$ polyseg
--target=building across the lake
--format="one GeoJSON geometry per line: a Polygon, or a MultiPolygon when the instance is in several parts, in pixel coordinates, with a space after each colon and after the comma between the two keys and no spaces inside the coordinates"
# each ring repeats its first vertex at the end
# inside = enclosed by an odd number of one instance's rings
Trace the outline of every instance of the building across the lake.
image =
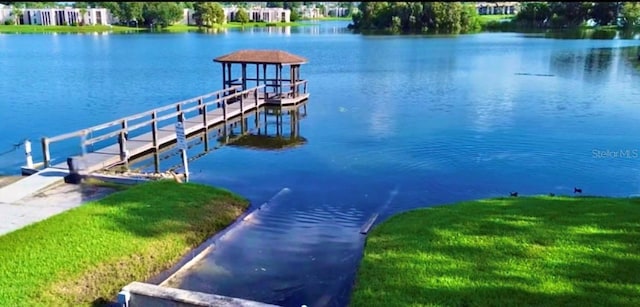
{"type": "MultiPolygon", "coordinates": [[[[91,8],[83,9],[66,7],[64,8],[19,8],[21,15],[18,20],[18,24],[31,25],[74,25],[78,24],[93,25],[110,25],[110,15],[108,10],[104,8],[91,8]]],[[[8,20],[13,21],[15,17],[13,14],[14,7],[10,6],[0,5],[0,22],[4,24],[8,20]]]]}
{"type": "MultiPolygon", "coordinates": [[[[259,22],[276,23],[280,22],[289,23],[290,19],[291,12],[289,9],[279,8],[270,8],[258,6],[253,6],[255,7],[246,8],[249,18],[250,22],[259,22]]],[[[225,17],[227,22],[235,21],[237,12],[240,8],[236,6],[224,7],[225,17]]]]}
{"type": "Polygon", "coordinates": [[[479,15],[514,15],[518,12],[520,4],[519,2],[476,2],[476,8],[479,15]]]}
{"type": "MultiPolygon", "coordinates": [[[[279,8],[269,8],[257,6],[244,9],[248,14],[250,22],[260,22],[275,23],[282,22],[289,23],[290,21],[291,12],[289,9],[279,8]]],[[[182,18],[178,23],[186,25],[196,25],[197,21],[195,17],[196,13],[194,9],[184,9],[182,18]]],[[[230,22],[235,21],[239,7],[235,6],[223,7],[225,15],[225,22],[230,22]]]]}

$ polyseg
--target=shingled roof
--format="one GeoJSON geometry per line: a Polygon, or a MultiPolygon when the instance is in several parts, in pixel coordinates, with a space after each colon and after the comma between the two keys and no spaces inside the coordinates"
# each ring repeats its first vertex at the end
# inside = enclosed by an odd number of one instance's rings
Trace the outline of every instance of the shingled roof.
{"type": "Polygon", "coordinates": [[[307,62],[307,59],[281,50],[240,50],[235,52],[218,57],[214,59],[215,62],[226,63],[244,63],[267,64],[303,64],[307,62]]]}

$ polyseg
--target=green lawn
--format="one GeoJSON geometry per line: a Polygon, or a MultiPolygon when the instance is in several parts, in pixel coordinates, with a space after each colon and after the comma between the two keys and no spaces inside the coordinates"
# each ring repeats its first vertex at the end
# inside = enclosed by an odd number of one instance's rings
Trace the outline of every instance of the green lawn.
{"type": "Polygon", "coordinates": [[[0,25],[0,33],[75,33],[98,32],[127,32],[145,30],[144,28],[135,28],[119,26],[106,26],[102,25],[88,26],[52,26],[30,25],[0,25]]]}
{"type": "Polygon", "coordinates": [[[120,288],[133,281],[143,281],[167,269],[190,250],[234,221],[249,206],[247,201],[225,190],[194,184],[179,184],[172,181],[160,181],[137,185],[109,196],[0,237],[0,306],[53,306],[90,305],[114,298],[120,288]]]}
{"type": "Polygon", "coordinates": [[[479,20],[480,18],[481,23],[485,23],[491,21],[499,21],[505,19],[511,19],[515,17],[515,15],[508,15],[504,14],[506,15],[479,15],[479,20]]]}
{"type": "Polygon", "coordinates": [[[526,197],[477,201],[417,210],[396,215],[378,226],[369,235],[352,297],[352,306],[640,306],[640,199],[581,198],[563,197],[526,197]]]}

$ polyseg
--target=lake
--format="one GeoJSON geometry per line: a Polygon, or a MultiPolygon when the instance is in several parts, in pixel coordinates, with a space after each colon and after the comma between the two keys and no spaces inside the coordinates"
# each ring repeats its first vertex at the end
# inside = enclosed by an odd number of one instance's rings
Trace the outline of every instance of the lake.
{"type": "MultiPolygon", "coordinates": [[[[182,288],[291,306],[346,305],[363,244],[360,229],[374,213],[380,213],[379,222],[393,214],[410,209],[480,198],[506,196],[515,191],[521,194],[573,194],[574,187],[582,188],[585,194],[624,197],[640,193],[640,120],[640,70],[637,59],[639,39],[555,39],[515,33],[488,33],[454,36],[357,36],[344,29],[346,22],[328,22],[308,27],[238,30],[216,33],[76,35],[64,34],[0,35],[0,88],[3,106],[0,117],[0,174],[17,174],[25,159],[22,148],[10,151],[26,137],[36,142],[42,137],[68,132],[220,89],[221,65],[212,63],[212,58],[240,49],[283,49],[310,59],[301,69],[301,77],[310,81],[307,115],[299,121],[299,133],[307,143],[286,150],[272,151],[226,146],[190,163],[191,181],[225,187],[248,198],[254,208],[273,199],[254,219],[217,244],[214,252],[196,265],[177,285],[182,288]]],[[[68,147],[69,155],[79,149],[68,147]]]]}

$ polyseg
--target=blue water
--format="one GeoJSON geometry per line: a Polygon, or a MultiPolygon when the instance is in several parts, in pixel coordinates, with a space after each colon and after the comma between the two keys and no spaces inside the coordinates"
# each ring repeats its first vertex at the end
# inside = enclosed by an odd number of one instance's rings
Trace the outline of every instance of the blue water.
{"type": "MultiPolygon", "coordinates": [[[[272,203],[230,239],[224,241],[180,283],[183,288],[292,306],[345,305],[364,238],[358,232],[371,215],[383,209],[379,220],[408,209],[479,198],[508,195],[512,190],[524,194],[572,194],[574,186],[582,188],[585,194],[624,196],[640,193],[640,162],[638,137],[640,130],[640,72],[636,58],[640,40],[594,40],[550,39],[511,33],[486,33],[453,37],[353,35],[342,29],[345,23],[326,23],[287,31],[258,29],[211,34],[64,35],[0,35],[0,90],[3,106],[0,116],[0,153],[24,139],[64,133],[219,89],[221,82],[220,67],[211,61],[214,57],[243,48],[283,49],[310,59],[300,72],[309,82],[308,116],[300,121],[300,133],[308,143],[288,150],[268,151],[227,146],[190,163],[192,181],[225,187],[241,194],[258,206],[286,187],[290,191],[272,203]],[[606,151],[629,153],[624,156],[604,155],[606,151]]],[[[20,149],[0,157],[0,173],[17,174],[25,156],[20,149]]],[[[59,150],[78,151],[75,146],[59,150]]]]}

